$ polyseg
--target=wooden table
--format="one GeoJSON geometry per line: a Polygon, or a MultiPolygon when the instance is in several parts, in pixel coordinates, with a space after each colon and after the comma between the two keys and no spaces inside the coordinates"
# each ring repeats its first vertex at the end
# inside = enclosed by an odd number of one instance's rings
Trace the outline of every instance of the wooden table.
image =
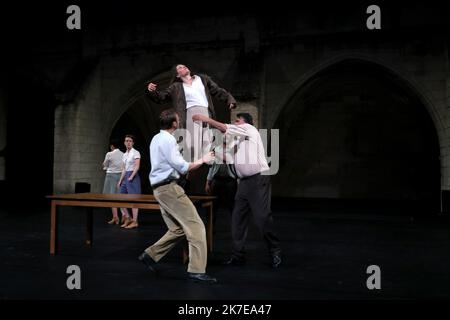
{"type": "MultiPolygon", "coordinates": [[[[76,194],[64,194],[47,196],[51,201],[51,215],[50,238],[50,254],[53,255],[57,254],[58,248],[58,206],[87,207],[86,240],[86,245],[92,246],[93,242],[93,207],[114,208],[134,208],[156,210],[160,211],[160,207],[153,195],[131,194],[111,194],[89,193],[78,193],[76,194]]],[[[207,233],[206,232],[208,249],[211,252],[213,248],[213,200],[216,198],[212,196],[188,196],[195,205],[199,204],[203,207],[208,208],[208,219],[206,227],[207,233]]],[[[187,252],[185,247],[184,254],[184,261],[186,262],[187,256],[187,252]]]]}

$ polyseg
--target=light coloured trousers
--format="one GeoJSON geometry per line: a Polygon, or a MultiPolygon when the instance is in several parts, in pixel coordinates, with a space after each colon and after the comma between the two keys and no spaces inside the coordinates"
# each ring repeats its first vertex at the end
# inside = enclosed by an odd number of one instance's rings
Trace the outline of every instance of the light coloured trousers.
{"type": "Polygon", "coordinates": [[[208,107],[194,106],[187,109],[186,122],[186,129],[190,135],[190,139],[186,139],[186,144],[191,156],[189,161],[195,161],[199,159],[205,154],[210,151],[211,143],[211,133],[208,125],[207,127],[203,128],[203,122],[196,122],[192,121],[192,116],[195,114],[199,114],[204,115],[209,117],[208,107]]]}
{"type": "Polygon", "coordinates": [[[169,229],[164,236],[154,244],[145,250],[153,259],[156,263],[169,252],[178,242],[186,237],[189,248],[189,257],[188,272],[195,273],[205,273],[207,261],[207,247],[205,227],[195,207],[182,188],[174,182],[159,187],[154,190],[154,196],[160,205],[162,217],[169,229]]]}

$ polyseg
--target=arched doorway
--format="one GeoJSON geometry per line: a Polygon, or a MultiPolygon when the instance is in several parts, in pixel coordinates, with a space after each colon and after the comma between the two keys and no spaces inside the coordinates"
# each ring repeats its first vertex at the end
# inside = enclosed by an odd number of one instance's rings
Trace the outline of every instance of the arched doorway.
{"type": "Polygon", "coordinates": [[[139,174],[141,179],[143,193],[147,194],[151,193],[151,188],[149,182],[150,164],[149,145],[153,136],[159,132],[158,113],[160,107],[150,106],[144,96],[135,100],[132,104],[118,120],[113,128],[110,136],[110,140],[118,140],[121,146],[120,149],[125,152],[125,147],[123,143],[125,135],[132,134],[135,138],[135,143],[134,148],[140,152],[141,158],[139,174]]]}
{"type": "Polygon", "coordinates": [[[286,146],[280,149],[280,172],[274,178],[274,195],[287,197],[390,201],[413,204],[410,208],[425,208],[429,211],[439,212],[440,202],[440,170],[438,137],[434,125],[426,108],[415,93],[404,85],[403,81],[382,67],[371,63],[358,60],[348,60],[336,64],[318,73],[300,88],[281,112],[274,127],[280,129],[280,141],[286,146]],[[283,188],[287,183],[290,187],[289,193],[283,188]]]}

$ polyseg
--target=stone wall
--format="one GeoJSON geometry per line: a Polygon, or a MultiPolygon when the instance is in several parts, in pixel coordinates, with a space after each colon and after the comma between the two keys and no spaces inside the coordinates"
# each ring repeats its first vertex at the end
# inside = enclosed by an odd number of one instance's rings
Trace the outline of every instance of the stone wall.
{"type": "MultiPolygon", "coordinates": [[[[0,152],[4,150],[6,146],[6,138],[7,140],[6,134],[7,116],[6,99],[5,92],[3,88],[0,88],[0,152]]],[[[0,154],[0,181],[5,180],[5,156],[0,154]]]]}
{"type": "MultiPolygon", "coordinates": [[[[369,34],[360,27],[350,27],[352,19],[336,29],[324,22],[334,17],[325,15],[323,25],[308,24],[307,14],[302,14],[297,23],[287,14],[286,24],[264,20],[252,14],[243,16],[198,17],[186,28],[170,18],[166,21],[155,20],[146,25],[124,26],[108,29],[99,28],[83,37],[82,59],[97,59],[98,63],[92,68],[75,98],[58,106],[55,119],[55,192],[72,192],[75,181],[91,182],[93,191],[100,191],[104,175],[100,165],[107,148],[108,140],[118,120],[128,111],[134,114],[135,122],[144,136],[154,131],[155,118],[161,109],[145,98],[145,86],[150,80],[166,87],[171,77],[170,68],[177,63],[183,63],[202,73],[207,73],[219,84],[233,93],[238,100],[240,108],[231,114],[231,121],[236,112],[249,112],[254,115],[257,126],[261,128],[287,128],[279,119],[294,102],[296,95],[310,85],[312,80],[332,67],[346,61],[358,61],[374,65],[414,95],[429,115],[436,131],[440,151],[441,190],[450,190],[450,142],[448,118],[449,96],[448,39],[440,33],[426,32],[420,34],[396,32],[388,20],[384,33],[369,34]],[[144,130],[147,120],[151,129],[144,130]]],[[[299,185],[288,188],[286,196],[341,197],[337,191],[320,191],[297,193],[299,185]]],[[[292,175],[292,181],[302,181],[301,170],[292,175]]],[[[222,121],[228,121],[229,113],[224,111],[219,113],[222,121]]],[[[409,27],[415,24],[403,19],[402,24],[409,27]]],[[[306,144],[316,144],[314,139],[296,147],[301,148],[306,144]]],[[[287,148],[284,141],[280,141],[280,148],[287,148]]],[[[332,182],[324,180],[323,185],[332,182]]]]}

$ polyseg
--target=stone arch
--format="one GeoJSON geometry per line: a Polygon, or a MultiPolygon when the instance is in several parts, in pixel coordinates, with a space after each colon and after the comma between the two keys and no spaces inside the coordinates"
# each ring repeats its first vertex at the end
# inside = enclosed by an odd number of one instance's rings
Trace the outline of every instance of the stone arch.
{"type": "Polygon", "coordinates": [[[156,83],[162,87],[168,85],[171,78],[170,70],[166,70],[166,71],[155,73],[148,77],[142,78],[125,91],[112,109],[111,117],[109,119],[108,126],[105,130],[110,133],[113,128],[122,115],[134,104],[139,100],[145,98],[147,84],[152,81],[156,83]]]}
{"type": "Polygon", "coordinates": [[[170,106],[170,104],[160,105],[154,103],[146,97],[146,87],[149,82],[154,82],[163,88],[168,85],[171,79],[171,74],[170,70],[166,70],[141,79],[132,84],[128,90],[124,90],[124,92],[113,107],[106,126],[105,127],[105,145],[110,138],[122,139],[125,134],[133,134],[136,138],[135,147],[141,154],[141,165],[139,173],[141,177],[142,189],[143,193],[151,193],[148,177],[150,170],[149,152],[148,147],[153,136],[159,131],[158,116],[160,111],[170,106]]]}
{"type": "MultiPolygon", "coordinates": [[[[408,76],[407,72],[385,61],[380,60],[371,56],[360,54],[342,54],[329,59],[312,68],[307,72],[301,75],[292,86],[292,89],[285,100],[281,102],[280,107],[276,115],[271,119],[275,122],[279,115],[283,111],[284,106],[288,105],[295,94],[311,79],[316,75],[337,64],[347,61],[359,61],[373,64],[398,77],[421,101],[429,113],[435,125],[441,145],[444,138],[445,126],[442,118],[443,118],[438,109],[433,102],[430,96],[426,93],[426,89],[408,76]]],[[[273,127],[273,123],[269,123],[269,127],[273,127]]]]}
{"type": "MultiPolygon", "coordinates": [[[[360,192],[355,186],[360,185],[372,191],[381,191],[379,196],[395,197],[395,192],[399,192],[399,197],[403,199],[420,198],[422,194],[426,194],[427,200],[430,196],[428,192],[424,193],[423,188],[403,188],[408,180],[398,177],[404,177],[404,172],[409,171],[414,172],[419,168],[424,168],[422,160],[427,159],[432,174],[433,178],[425,182],[433,181],[433,200],[439,196],[439,172],[443,170],[439,166],[442,139],[444,134],[444,127],[441,121],[437,110],[421,88],[415,90],[416,83],[412,81],[405,83],[404,77],[380,64],[364,59],[346,56],[331,60],[302,76],[295,84],[294,89],[278,114],[272,127],[283,127],[286,133],[299,124],[302,128],[297,138],[290,133],[285,138],[290,137],[294,149],[307,145],[311,141],[311,129],[317,132],[318,136],[324,138],[323,127],[339,123],[350,123],[348,119],[358,119],[352,125],[353,135],[371,131],[369,129],[361,131],[360,123],[365,123],[364,118],[353,115],[354,109],[360,115],[360,110],[355,108],[347,109],[340,106],[366,106],[364,110],[370,110],[369,114],[376,112],[378,118],[387,111],[394,112],[392,117],[376,119],[377,124],[386,119],[392,129],[381,131],[381,140],[386,139],[386,133],[407,132],[398,128],[409,128],[418,119],[425,119],[423,123],[419,122],[421,131],[427,132],[425,139],[419,138],[413,141],[429,141],[430,147],[419,149],[417,165],[405,166],[391,182],[400,182],[387,191],[381,189],[383,183],[375,182],[376,176],[373,174],[383,168],[393,170],[399,168],[399,159],[410,162],[410,158],[398,158],[402,155],[411,155],[412,150],[409,146],[403,147],[401,142],[396,144],[399,148],[394,157],[386,156],[386,148],[391,148],[394,144],[387,143],[385,148],[379,149],[380,153],[376,152],[375,144],[370,144],[376,131],[369,133],[369,144],[360,144],[364,139],[351,138],[348,131],[337,129],[337,134],[351,139],[352,151],[346,150],[339,151],[336,147],[347,141],[336,138],[336,143],[327,144],[319,142],[320,147],[311,149],[305,148],[305,152],[312,152],[311,157],[295,156],[291,161],[288,171],[292,169],[292,162],[296,166],[311,165],[317,157],[318,152],[328,157],[333,156],[337,160],[324,161],[318,166],[309,166],[310,170],[300,175],[309,179],[310,183],[299,184],[297,191],[299,197],[303,195],[314,197],[337,197],[353,195],[352,191],[364,197],[364,192],[360,192]],[[386,92],[386,98],[371,100],[357,100],[365,96],[375,96],[379,93],[386,92]],[[368,165],[371,169],[351,168],[352,163],[368,165]],[[330,116],[322,118],[324,110],[337,112],[336,117],[330,116]],[[355,83],[356,79],[370,79],[370,81],[363,82],[359,85],[349,85],[344,83],[355,83]],[[360,179],[366,176],[374,181],[367,185],[356,179],[360,179]],[[374,160],[379,158],[386,166],[374,166],[374,160]],[[301,124],[295,122],[296,114],[300,115],[300,119],[307,119],[301,124]],[[355,97],[357,101],[348,103],[344,101],[347,96],[351,98],[355,97]],[[398,121],[411,113],[412,120],[398,121]],[[348,179],[344,177],[349,177],[355,181],[354,185],[350,182],[342,183],[348,179]],[[328,184],[327,180],[331,175],[335,179],[328,184]],[[385,109],[385,104],[378,102],[387,102],[386,107],[391,109],[385,109]],[[342,85],[336,79],[344,80],[342,85]],[[383,107],[373,109],[373,105],[383,107]],[[302,141],[296,146],[294,141],[302,141]],[[313,111],[307,111],[314,105],[313,111]],[[311,118],[317,126],[311,124],[311,118]],[[321,93],[328,98],[321,98],[321,93]],[[327,120],[326,125],[320,124],[327,120]],[[353,68],[359,68],[355,73],[353,68]],[[404,107],[411,105],[411,109],[404,107]],[[391,86],[395,87],[391,91],[391,86]],[[340,100],[341,95],[344,100],[340,100]],[[332,150],[329,154],[327,150],[332,150]]],[[[407,134],[400,134],[397,136],[407,138],[407,134]]],[[[369,127],[374,125],[372,120],[369,127]]],[[[417,161],[413,157],[411,161],[417,161]]]]}

